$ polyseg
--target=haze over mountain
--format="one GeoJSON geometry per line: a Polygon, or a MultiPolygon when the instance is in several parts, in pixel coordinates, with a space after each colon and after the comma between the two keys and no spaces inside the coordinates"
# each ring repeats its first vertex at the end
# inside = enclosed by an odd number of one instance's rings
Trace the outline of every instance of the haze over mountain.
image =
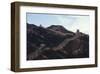
{"type": "Polygon", "coordinates": [[[27,60],[33,60],[48,59],[57,59],[72,58],[84,58],[89,57],[89,35],[79,32],[79,31],[78,29],[76,33],[75,33],[68,30],[63,27],[64,26],[58,25],[52,25],[46,28],[45,29],[42,25],[38,26],[34,25],[36,24],[28,24],[27,22],[27,60]]]}

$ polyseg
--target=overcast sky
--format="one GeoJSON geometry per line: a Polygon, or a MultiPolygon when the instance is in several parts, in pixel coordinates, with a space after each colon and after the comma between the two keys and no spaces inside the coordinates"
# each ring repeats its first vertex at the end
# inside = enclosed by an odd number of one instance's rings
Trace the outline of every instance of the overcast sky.
{"type": "Polygon", "coordinates": [[[61,25],[65,27],[67,29],[71,31],[76,32],[77,29],[81,30],[79,31],[87,34],[89,34],[89,30],[90,22],[89,21],[90,19],[88,15],[66,15],[68,14],[64,15],[50,14],[40,14],[28,13],[26,14],[27,16],[27,23],[32,24],[34,24],[38,26],[41,24],[43,25],[41,26],[47,27],[51,25],[61,25]]]}

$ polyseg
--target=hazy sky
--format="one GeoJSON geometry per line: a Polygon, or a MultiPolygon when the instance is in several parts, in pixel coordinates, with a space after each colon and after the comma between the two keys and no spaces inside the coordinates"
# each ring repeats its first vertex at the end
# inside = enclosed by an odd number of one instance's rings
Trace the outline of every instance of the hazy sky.
{"type": "Polygon", "coordinates": [[[43,25],[41,26],[47,27],[51,25],[61,25],[65,27],[67,29],[71,31],[76,32],[77,28],[78,29],[82,32],[88,34],[89,34],[89,30],[90,22],[89,21],[90,19],[88,15],[83,15],[85,16],[81,15],[66,15],[68,14],[64,15],[50,14],[40,14],[29,13],[25,14],[27,15],[27,23],[32,24],[34,24],[38,26],[41,24],[43,25]]]}

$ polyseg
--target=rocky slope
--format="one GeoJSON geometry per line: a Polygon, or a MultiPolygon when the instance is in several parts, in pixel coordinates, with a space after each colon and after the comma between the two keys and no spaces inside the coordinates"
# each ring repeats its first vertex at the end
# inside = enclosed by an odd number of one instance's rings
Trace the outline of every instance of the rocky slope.
{"type": "Polygon", "coordinates": [[[79,32],[77,32],[75,33],[65,29],[63,26],[57,25],[52,25],[47,28],[45,28],[41,26],[37,26],[33,24],[27,24],[27,60],[33,60],[48,59],[56,59],[71,58],[84,58],[89,57],[89,36],[83,33],[79,32]]]}

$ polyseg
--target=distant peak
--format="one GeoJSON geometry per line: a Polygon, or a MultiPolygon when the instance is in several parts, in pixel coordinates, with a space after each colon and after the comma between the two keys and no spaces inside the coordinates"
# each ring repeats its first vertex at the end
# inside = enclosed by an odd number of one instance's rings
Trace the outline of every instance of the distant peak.
{"type": "Polygon", "coordinates": [[[60,25],[52,25],[47,28],[50,28],[59,29],[63,28],[61,29],[66,29],[62,26],[60,25]]]}

